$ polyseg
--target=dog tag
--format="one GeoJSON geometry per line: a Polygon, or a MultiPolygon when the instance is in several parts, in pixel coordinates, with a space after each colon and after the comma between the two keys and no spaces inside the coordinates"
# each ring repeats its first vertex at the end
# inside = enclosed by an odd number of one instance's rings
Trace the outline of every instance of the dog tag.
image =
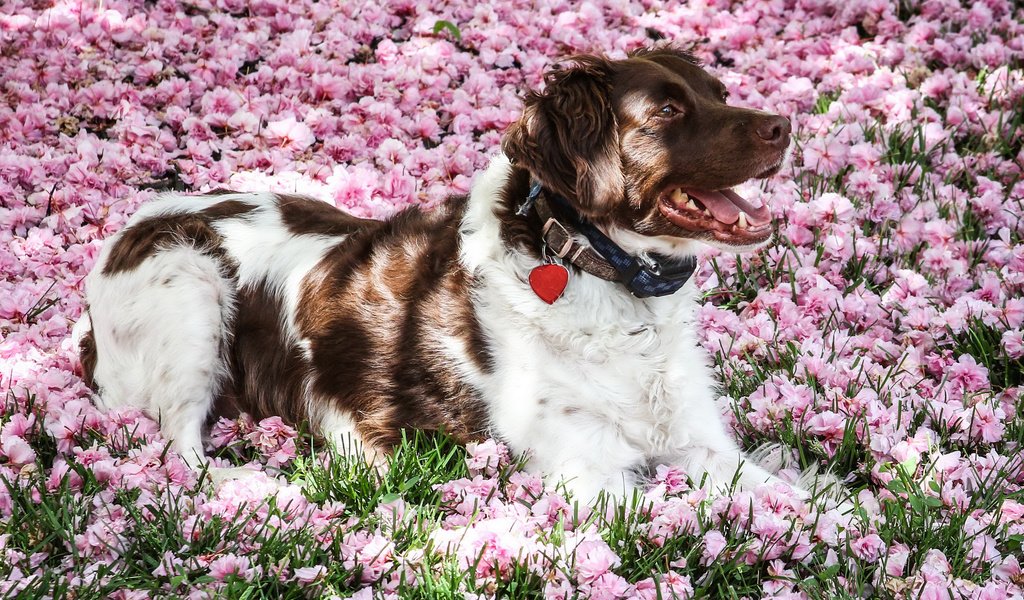
{"type": "Polygon", "coordinates": [[[553,304],[562,294],[567,286],[568,278],[568,270],[560,264],[545,264],[532,269],[529,276],[529,283],[534,292],[546,303],[553,304]]]}

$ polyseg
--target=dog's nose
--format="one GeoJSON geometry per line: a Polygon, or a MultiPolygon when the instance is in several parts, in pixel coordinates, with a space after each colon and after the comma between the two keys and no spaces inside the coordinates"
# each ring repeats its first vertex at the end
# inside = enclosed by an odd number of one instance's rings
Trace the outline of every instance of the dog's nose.
{"type": "Polygon", "coordinates": [[[788,145],[791,128],[790,122],[787,118],[776,115],[772,115],[761,120],[756,129],[758,136],[765,142],[774,146],[784,146],[788,145]]]}

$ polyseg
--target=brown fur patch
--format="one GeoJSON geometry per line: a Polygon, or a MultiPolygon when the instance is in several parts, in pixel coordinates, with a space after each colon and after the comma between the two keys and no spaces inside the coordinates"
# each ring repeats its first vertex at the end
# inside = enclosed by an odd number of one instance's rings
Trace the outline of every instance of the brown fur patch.
{"type": "Polygon", "coordinates": [[[356,422],[357,431],[368,446],[386,448],[400,441],[402,428],[433,430],[443,429],[461,441],[481,438],[487,425],[484,406],[451,363],[445,344],[450,337],[461,341],[474,364],[483,369],[490,361],[484,338],[471,306],[471,280],[460,265],[458,228],[465,209],[465,199],[457,199],[428,215],[412,208],[385,222],[356,232],[332,250],[304,281],[298,311],[298,324],[303,336],[311,339],[314,395],[331,401],[356,422]]]}
{"type": "Polygon", "coordinates": [[[622,198],[624,185],[619,155],[616,113],[611,101],[611,93],[617,64],[601,56],[583,55],[572,58],[572,67],[551,69],[545,75],[546,88],[543,92],[529,91],[524,99],[523,117],[509,127],[502,141],[502,151],[518,165],[525,167],[548,188],[572,201],[579,212],[590,218],[597,218],[606,214],[622,198]]]}
{"type": "Polygon", "coordinates": [[[99,391],[98,387],[95,380],[95,373],[98,357],[93,331],[90,328],[82,337],[79,343],[80,359],[82,370],[82,378],[86,385],[95,392],[99,391]]]}
{"type": "Polygon", "coordinates": [[[125,229],[112,248],[102,272],[105,276],[135,269],[145,260],[157,252],[160,248],[170,246],[178,240],[185,239],[193,241],[196,247],[208,250],[217,247],[221,238],[209,225],[205,218],[191,213],[186,214],[160,215],[139,222],[125,229]]]}
{"type": "Polygon", "coordinates": [[[310,368],[300,347],[284,333],[281,320],[284,309],[282,301],[263,283],[242,287],[236,293],[236,314],[233,330],[233,340],[229,352],[231,379],[224,389],[218,412],[224,414],[236,409],[249,412],[257,419],[277,415],[294,424],[301,423],[307,416],[305,402],[305,382],[310,368]]]}
{"type": "Polygon", "coordinates": [[[467,349],[470,357],[481,371],[490,374],[493,370],[493,357],[480,321],[476,314],[473,302],[472,281],[466,271],[460,270],[450,278],[450,293],[452,298],[456,299],[457,305],[453,311],[453,333],[459,338],[467,342],[467,349]]]}
{"type": "Polygon", "coordinates": [[[362,219],[346,213],[326,203],[305,197],[278,194],[278,204],[284,224],[292,234],[347,235],[363,229],[375,227],[379,222],[374,220],[362,219]]]}
{"type": "Polygon", "coordinates": [[[213,205],[199,212],[201,214],[214,220],[226,218],[231,218],[243,215],[256,208],[251,204],[236,200],[227,200],[213,205]]]}
{"type": "Polygon", "coordinates": [[[196,248],[205,253],[220,258],[224,256],[220,247],[221,237],[210,224],[216,220],[241,216],[252,210],[253,206],[240,201],[230,200],[212,205],[196,213],[180,213],[156,215],[138,222],[125,229],[114,244],[102,271],[105,276],[133,270],[161,249],[184,243],[196,248]]]}
{"type": "Polygon", "coordinates": [[[494,208],[494,212],[500,223],[500,233],[502,240],[507,247],[517,249],[538,260],[542,258],[541,232],[543,224],[533,209],[524,217],[515,213],[529,194],[531,183],[530,173],[526,168],[514,167],[511,171],[508,181],[502,186],[499,199],[494,208]]]}

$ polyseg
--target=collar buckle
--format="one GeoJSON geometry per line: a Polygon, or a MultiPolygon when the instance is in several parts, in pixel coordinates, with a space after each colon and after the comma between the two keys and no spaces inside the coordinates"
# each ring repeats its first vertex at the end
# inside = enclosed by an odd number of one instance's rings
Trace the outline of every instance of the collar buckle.
{"type": "Polygon", "coordinates": [[[636,256],[637,261],[640,263],[643,269],[656,276],[666,280],[675,281],[688,279],[693,274],[693,267],[692,260],[688,258],[681,260],[674,261],[671,259],[643,251],[636,256]]]}
{"type": "Polygon", "coordinates": [[[520,205],[516,208],[516,216],[525,217],[533,206],[542,191],[542,184],[538,181],[533,181],[528,195],[520,205]]]}

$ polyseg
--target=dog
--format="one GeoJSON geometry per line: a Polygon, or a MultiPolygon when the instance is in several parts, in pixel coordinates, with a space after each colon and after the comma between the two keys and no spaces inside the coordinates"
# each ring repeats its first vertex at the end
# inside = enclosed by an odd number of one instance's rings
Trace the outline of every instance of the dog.
{"type": "Polygon", "coordinates": [[[292,423],[307,422],[315,433],[340,445],[355,439],[371,459],[385,456],[406,429],[443,430],[462,443],[492,436],[530,457],[527,467],[564,483],[579,500],[632,493],[652,464],[680,464],[694,480],[749,488],[779,479],[747,459],[729,435],[714,401],[717,386],[708,355],[699,345],[695,313],[700,295],[691,278],[703,243],[732,252],[750,252],[771,242],[773,221],[768,207],[741,197],[731,187],[778,173],[790,147],[790,122],[782,116],[727,104],[727,88],[686,51],[665,47],[636,51],[623,60],[585,54],[545,73],[545,89],[527,93],[521,118],[507,128],[499,155],[477,176],[468,197],[455,197],[432,211],[411,208],[383,221],[360,219],[314,199],[270,193],[216,192],[198,196],[166,195],[142,206],[125,227],[107,240],[86,283],[87,311],[77,326],[83,374],[101,408],[136,406],[159,421],[162,433],[192,466],[204,464],[203,433],[214,415],[245,411],[259,418],[278,414],[292,423]]]}

